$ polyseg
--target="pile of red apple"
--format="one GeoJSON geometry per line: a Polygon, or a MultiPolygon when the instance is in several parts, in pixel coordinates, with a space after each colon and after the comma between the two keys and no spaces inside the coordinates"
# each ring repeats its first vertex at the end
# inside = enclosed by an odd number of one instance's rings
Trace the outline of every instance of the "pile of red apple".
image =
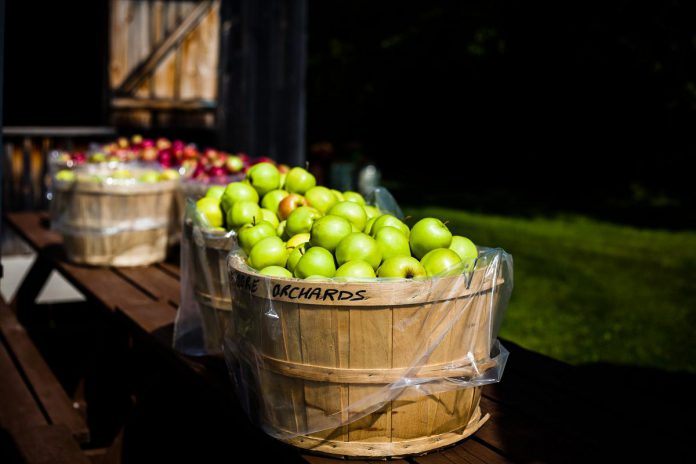
{"type": "Polygon", "coordinates": [[[396,217],[366,204],[361,194],[352,191],[341,192],[317,185],[313,174],[300,167],[295,167],[284,173],[271,163],[263,162],[250,167],[245,180],[209,188],[205,196],[197,201],[196,209],[202,222],[215,231],[236,231],[239,244],[246,255],[247,264],[263,275],[304,279],[328,279],[420,278],[458,274],[472,269],[478,256],[477,247],[467,238],[454,235],[440,219],[425,217],[410,227],[396,217]]]}
{"type": "MultiPolygon", "coordinates": [[[[260,162],[276,163],[268,157],[250,158],[247,154],[241,153],[233,154],[211,148],[200,151],[196,145],[178,140],[171,141],[167,138],[145,139],[137,134],[130,138],[120,137],[115,141],[104,145],[88,154],[80,152],[70,153],[61,153],[53,160],[59,164],[70,167],[88,162],[93,163],[118,162],[129,162],[138,161],[148,163],[157,163],[165,169],[177,169],[184,177],[198,181],[216,183],[226,183],[236,178],[241,179],[251,166],[260,162]]],[[[280,169],[289,169],[284,165],[280,165],[280,169]]]]}

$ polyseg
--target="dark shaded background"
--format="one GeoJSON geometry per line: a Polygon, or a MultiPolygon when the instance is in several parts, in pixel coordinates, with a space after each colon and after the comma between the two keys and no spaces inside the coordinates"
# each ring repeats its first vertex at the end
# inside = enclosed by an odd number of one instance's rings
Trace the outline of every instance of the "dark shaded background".
{"type": "MultiPolygon", "coordinates": [[[[656,227],[685,228],[694,226],[694,195],[686,159],[693,157],[696,121],[696,5],[692,2],[609,2],[572,0],[564,2],[476,1],[315,0],[309,3],[308,145],[328,140],[335,148],[334,158],[357,162],[375,161],[383,173],[385,182],[403,203],[444,205],[488,212],[520,214],[580,212],[615,221],[656,227]]],[[[34,2],[7,3],[5,110],[7,125],[101,124],[106,121],[104,94],[106,70],[107,2],[42,3],[40,15],[34,2]]]]}

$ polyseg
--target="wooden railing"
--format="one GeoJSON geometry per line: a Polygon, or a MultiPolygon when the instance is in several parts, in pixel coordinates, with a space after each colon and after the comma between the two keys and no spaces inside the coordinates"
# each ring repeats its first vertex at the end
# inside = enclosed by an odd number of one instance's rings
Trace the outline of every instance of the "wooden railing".
{"type": "Polygon", "coordinates": [[[86,149],[90,143],[113,139],[116,135],[116,129],[112,127],[33,127],[16,126],[3,128],[3,169],[2,202],[4,211],[34,210],[46,208],[47,190],[48,157],[51,151],[60,149],[69,151],[86,149]]]}

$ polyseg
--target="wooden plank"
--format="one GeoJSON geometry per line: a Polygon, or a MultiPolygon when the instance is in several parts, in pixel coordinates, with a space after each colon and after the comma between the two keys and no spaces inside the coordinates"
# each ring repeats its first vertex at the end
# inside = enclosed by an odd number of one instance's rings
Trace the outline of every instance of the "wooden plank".
{"type": "Polygon", "coordinates": [[[142,331],[148,334],[151,334],[167,326],[174,324],[176,312],[171,306],[161,303],[131,304],[117,303],[117,311],[125,316],[142,331]]]}
{"type": "Polygon", "coordinates": [[[200,23],[189,35],[182,40],[181,47],[181,62],[182,70],[180,90],[180,99],[201,98],[211,100],[215,100],[217,96],[217,84],[219,32],[219,1],[215,1],[214,5],[200,23]]]}
{"type": "MultiPolygon", "coordinates": [[[[335,464],[339,463],[352,464],[373,464],[377,461],[352,460],[354,459],[349,460],[305,454],[301,456],[303,461],[312,464],[335,464]]],[[[407,461],[401,460],[392,460],[386,461],[382,460],[376,462],[380,462],[392,464],[407,464],[407,461]]]]}
{"type": "Polygon", "coordinates": [[[72,406],[72,402],[31,340],[26,331],[9,308],[0,302],[0,330],[7,346],[19,364],[33,391],[47,415],[50,423],[65,425],[78,442],[85,443],[89,440],[89,431],[83,418],[72,406]]]}
{"type": "Polygon", "coordinates": [[[177,278],[179,278],[181,274],[180,267],[176,264],[175,264],[168,262],[162,262],[164,263],[159,263],[155,265],[160,268],[165,272],[177,278]]]}
{"type": "Polygon", "coordinates": [[[123,81],[128,71],[128,61],[129,33],[127,20],[129,9],[129,2],[121,0],[110,0],[110,52],[109,75],[109,85],[111,89],[116,88],[119,83],[123,81]]]}
{"type": "Polygon", "coordinates": [[[171,100],[156,98],[137,98],[119,97],[112,99],[111,104],[113,108],[122,109],[138,109],[175,110],[187,111],[206,110],[214,110],[217,106],[217,102],[203,99],[171,100]]]}
{"type": "Polygon", "coordinates": [[[118,94],[129,95],[150,75],[166,56],[185,36],[193,30],[206,15],[213,4],[211,1],[203,1],[196,4],[195,8],[187,15],[167,37],[154,47],[148,56],[136,65],[132,67],[128,74],[123,80],[116,91],[118,94]]]}
{"type": "Polygon", "coordinates": [[[133,285],[144,290],[153,295],[159,300],[178,307],[180,298],[180,282],[169,274],[154,266],[147,267],[123,268],[114,270],[116,273],[125,278],[133,285]]]}
{"type": "Polygon", "coordinates": [[[90,460],[84,455],[78,445],[72,438],[70,432],[64,425],[42,425],[23,430],[21,434],[12,434],[15,442],[26,464],[91,464],[90,460]]]}
{"type": "Polygon", "coordinates": [[[58,245],[62,244],[62,236],[57,232],[53,231],[48,228],[48,215],[35,212],[21,212],[19,213],[9,213],[7,216],[8,223],[18,234],[23,239],[34,249],[39,250],[51,245],[58,245]]]}
{"type": "Polygon", "coordinates": [[[0,371],[2,375],[0,379],[0,427],[9,430],[10,432],[22,430],[30,426],[45,425],[47,421],[32,394],[11,358],[6,346],[0,341],[0,371]]]}

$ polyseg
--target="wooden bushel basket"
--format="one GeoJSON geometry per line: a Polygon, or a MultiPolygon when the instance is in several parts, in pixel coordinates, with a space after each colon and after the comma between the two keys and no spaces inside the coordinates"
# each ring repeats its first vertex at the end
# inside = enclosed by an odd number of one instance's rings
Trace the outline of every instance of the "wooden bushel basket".
{"type": "Polygon", "coordinates": [[[124,266],[141,266],[163,261],[166,255],[173,197],[178,181],[166,181],[150,184],[118,185],[77,181],[73,182],[58,182],[54,184],[54,196],[52,202],[52,219],[64,237],[64,246],[68,259],[77,263],[95,265],[124,266]]]}
{"type": "Polygon", "coordinates": [[[201,233],[201,229],[194,227],[191,220],[186,220],[184,232],[192,248],[191,265],[193,270],[192,274],[193,278],[194,296],[200,308],[204,342],[206,351],[210,353],[220,353],[226,324],[232,306],[226,261],[228,252],[236,245],[236,235],[228,236],[201,233]]]}
{"type": "Polygon", "coordinates": [[[258,402],[261,425],[270,434],[289,444],[322,453],[352,457],[392,457],[420,454],[455,443],[475,432],[487,419],[479,409],[480,387],[457,388],[452,378],[470,377],[496,366],[490,355],[493,331],[491,317],[503,280],[499,275],[487,275],[484,268],[472,274],[425,280],[366,281],[362,282],[313,281],[262,276],[253,271],[238,257],[230,256],[228,262],[234,305],[228,344],[233,346],[233,362],[239,362],[237,374],[243,401],[258,402]],[[405,379],[431,379],[440,386],[450,383],[453,387],[428,389],[406,387],[396,390],[395,383],[405,379]],[[245,392],[255,392],[257,398],[243,398],[245,392]],[[371,394],[377,399],[370,409],[369,398],[371,394]]]}

